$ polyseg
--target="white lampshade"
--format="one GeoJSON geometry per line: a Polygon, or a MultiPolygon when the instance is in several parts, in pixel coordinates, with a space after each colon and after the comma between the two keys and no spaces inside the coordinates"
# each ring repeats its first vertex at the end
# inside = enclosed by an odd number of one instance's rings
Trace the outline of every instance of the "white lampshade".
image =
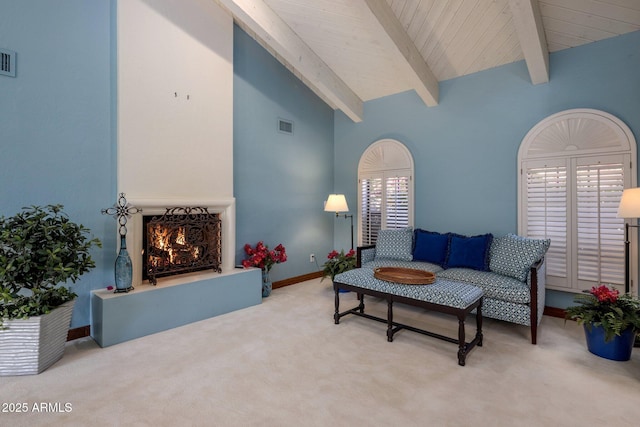
{"type": "Polygon", "coordinates": [[[344,212],[348,212],[349,210],[345,196],[342,194],[330,194],[326,202],[325,201],[324,211],[331,212],[337,212],[335,213],[344,212]]]}
{"type": "Polygon", "coordinates": [[[640,188],[630,188],[624,190],[618,209],[617,216],[621,218],[640,218],[640,188]]]}

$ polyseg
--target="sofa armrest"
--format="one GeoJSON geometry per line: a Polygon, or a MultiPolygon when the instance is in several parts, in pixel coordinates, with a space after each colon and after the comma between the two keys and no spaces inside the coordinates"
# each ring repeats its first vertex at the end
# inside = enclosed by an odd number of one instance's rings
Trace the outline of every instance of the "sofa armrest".
{"type": "Polygon", "coordinates": [[[363,263],[366,263],[374,260],[375,256],[375,245],[367,245],[365,246],[358,246],[356,253],[356,267],[359,268],[361,267],[363,263]]]}

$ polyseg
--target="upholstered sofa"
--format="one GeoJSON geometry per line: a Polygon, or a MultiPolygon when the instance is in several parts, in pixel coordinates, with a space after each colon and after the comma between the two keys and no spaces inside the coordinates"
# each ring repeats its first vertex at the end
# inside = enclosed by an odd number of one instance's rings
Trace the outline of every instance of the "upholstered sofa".
{"type": "Polygon", "coordinates": [[[437,277],[475,285],[484,291],[483,316],[526,326],[530,326],[532,345],[537,343],[537,327],[542,317],[545,304],[545,267],[544,256],[550,245],[550,240],[533,239],[510,234],[498,237],[488,234],[468,237],[453,233],[440,233],[417,229],[379,230],[376,245],[357,247],[357,267],[372,269],[379,267],[402,267],[426,270],[435,273],[437,277]]]}

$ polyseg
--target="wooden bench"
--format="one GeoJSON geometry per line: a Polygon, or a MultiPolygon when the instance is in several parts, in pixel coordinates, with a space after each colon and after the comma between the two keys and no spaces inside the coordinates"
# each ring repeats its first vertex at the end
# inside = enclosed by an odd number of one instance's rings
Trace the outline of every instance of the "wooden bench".
{"type": "Polygon", "coordinates": [[[372,269],[364,268],[357,268],[338,275],[334,278],[335,304],[334,320],[337,325],[343,316],[351,314],[377,321],[387,323],[387,340],[392,343],[394,334],[400,330],[405,329],[450,342],[458,344],[458,364],[464,367],[467,354],[476,346],[482,346],[483,337],[482,332],[482,307],[483,293],[480,288],[463,283],[440,279],[436,279],[435,283],[428,285],[408,285],[380,280],[374,277],[372,269]],[[456,339],[393,321],[393,302],[397,302],[455,316],[459,319],[458,338],[456,339]],[[364,294],[386,300],[388,307],[386,319],[365,313],[364,294]],[[339,310],[341,290],[357,292],[359,302],[358,306],[343,312],[339,310]],[[475,309],[476,324],[477,328],[475,336],[470,342],[465,342],[465,319],[475,309]]]}

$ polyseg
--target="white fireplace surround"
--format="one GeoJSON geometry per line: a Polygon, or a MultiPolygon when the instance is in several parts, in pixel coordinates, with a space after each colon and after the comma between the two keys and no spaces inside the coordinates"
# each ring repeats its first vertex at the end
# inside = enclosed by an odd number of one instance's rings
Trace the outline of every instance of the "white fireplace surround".
{"type": "MultiPolygon", "coordinates": [[[[148,281],[142,281],[142,256],[143,216],[164,214],[167,208],[180,207],[204,207],[211,213],[216,213],[220,215],[221,223],[222,261],[221,269],[223,273],[229,272],[234,269],[235,263],[235,198],[227,199],[201,200],[175,199],[171,200],[165,199],[128,199],[128,203],[137,208],[142,209],[141,213],[133,215],[127,221],[127,248],[132,261],[133,271],[132,286],[149,285],[148,281]]],[[[181,275],[158,279],[158,285],[161,285],[163,281],[180,282],[181,275]]],[[[214,276],[220,273],[202,271],[198,273],[199,277],[210,275],[214,276]]]]}

